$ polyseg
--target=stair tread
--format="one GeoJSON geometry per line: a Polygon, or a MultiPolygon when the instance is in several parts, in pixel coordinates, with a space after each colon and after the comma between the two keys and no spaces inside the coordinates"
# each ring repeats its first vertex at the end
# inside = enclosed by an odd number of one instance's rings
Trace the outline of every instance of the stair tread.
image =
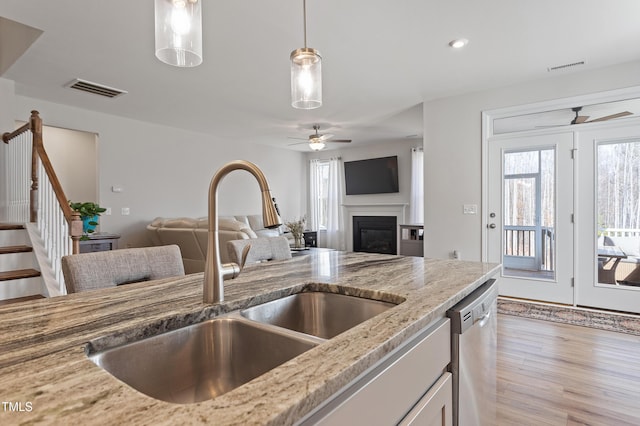
{"type": "Polygon", "coordinates": [[[26,301],[41,299],[44,299],[45,297],[41,295],[31,295],[33,296],[28,296],[10,299],[2,300],[0,300],[0,306],[15,303],[26,301]]]}
{"type": "Polygon", "coordinates": [[[28,252],[32,252],[33,248],[29,246],[25,245],[16,245],[12,246],[8,246],[0,247],[0,254],[21,253],[28,252]]]}
{"type": "Polygon", "coordinates": [[[0,273],[0,281],[4,281],[20,279],[28,278],[37,277],[41,275],[40,271],[33,269],[19,269],[21,270],[4,271],[0,273]]]}
{"type": "Polygon", "coordinates": [[[25,229],[24,225],[20,223],[0,223],[0,230],[18,230],[25,229]]]}

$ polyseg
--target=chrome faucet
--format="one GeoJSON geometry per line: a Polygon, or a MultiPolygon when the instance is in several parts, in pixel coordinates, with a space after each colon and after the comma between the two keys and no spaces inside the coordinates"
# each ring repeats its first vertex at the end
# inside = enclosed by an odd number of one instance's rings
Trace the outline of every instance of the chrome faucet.
{"type": "Polygon", "coordinates": [[[219,246],[218,213],[218,187],[223,178],[233,170],[245,170],[252,174],[258,182],[262,195],[262,215],[265,228],[275,228],[282,224],[274,205],[267,180],[262,171],[253,163],[242,160],[237,160],[228,163],[221,167],[212,178],[209,189],[208,204],[208,218],[209,224],[207,257],[205,266],[203,296],[203,301],[208,304],[222,302],[224,298],[224,278],[233,279],[239,275],[242,266],[235,263],[222,264],[220,259],[219,246]]]}

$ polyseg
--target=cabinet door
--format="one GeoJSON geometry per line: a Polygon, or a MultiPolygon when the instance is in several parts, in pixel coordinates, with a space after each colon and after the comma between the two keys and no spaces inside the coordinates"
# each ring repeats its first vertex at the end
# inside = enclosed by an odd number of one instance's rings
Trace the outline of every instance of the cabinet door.
{"type": "Polygon", "coordinates": [[[426,426],[452,426],[452,383],[451,374],[446,372],[441,377],[419,401],[407,415],[399,424],[401,426],[415,425],[426,426]]]}
{"type": "MultiPolygon", "coordinates": [[[[403,418],[440,378],[451,360],[450,323],[449,318],[438,320],[410,339],[365,373],[299,423],[303,425],[341,426],[352,424],[356,418],[358,424],[369,425],[394,425],[403,418]]],[[[449,400],[452,394],[449,390],[449,400]]]]}

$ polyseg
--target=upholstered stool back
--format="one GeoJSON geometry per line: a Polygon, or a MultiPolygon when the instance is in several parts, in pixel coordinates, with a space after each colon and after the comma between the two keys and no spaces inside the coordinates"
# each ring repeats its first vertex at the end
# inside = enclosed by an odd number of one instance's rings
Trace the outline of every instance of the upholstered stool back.
{"type": "Polygon", "coordinates": [[[249,239],[227,241],[227,248],[231,261],[241,265],[242,254],[243,250],[247,245],[251,246],[247,256],[246,264],[269,260],[279,260],[288,259],[292,257],[288,239],[282,236],[277,237],[265,237],[249,239]]]}
{"type": "Polygon", "coordinates": [[[68,294],[72,293],[119,286],[118,285],[164,278],[185,275],[180,250],[177,245],[126,249],[71,255],[62,257],[62,269],[68,294]]]}

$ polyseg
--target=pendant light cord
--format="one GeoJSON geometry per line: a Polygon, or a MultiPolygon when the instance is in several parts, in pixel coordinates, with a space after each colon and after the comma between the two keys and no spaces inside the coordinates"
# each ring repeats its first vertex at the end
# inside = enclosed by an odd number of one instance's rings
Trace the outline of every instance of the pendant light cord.
{"type": "Polygon", "coordinates": [[[305,50],[307,47],[307,31],[306,12],[306,0],[303,0],[303,7],[304,27],[304,44],[305,50]]]}

